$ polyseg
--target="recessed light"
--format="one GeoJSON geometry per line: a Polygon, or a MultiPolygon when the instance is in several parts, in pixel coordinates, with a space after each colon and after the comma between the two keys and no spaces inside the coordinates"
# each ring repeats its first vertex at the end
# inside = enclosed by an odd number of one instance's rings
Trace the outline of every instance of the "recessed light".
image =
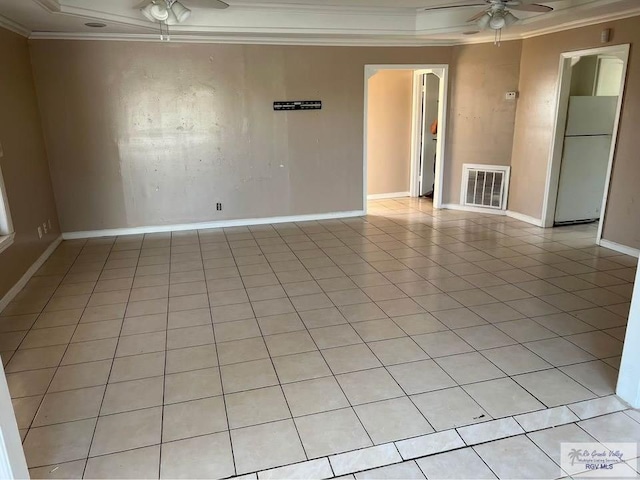
{"type": "Polygon", "coordinates": [[[102,23],[94,22],[89,22],[84,24],[88,27],[95,28],[101,28],[106,27],[106,24],[102,23]]]}

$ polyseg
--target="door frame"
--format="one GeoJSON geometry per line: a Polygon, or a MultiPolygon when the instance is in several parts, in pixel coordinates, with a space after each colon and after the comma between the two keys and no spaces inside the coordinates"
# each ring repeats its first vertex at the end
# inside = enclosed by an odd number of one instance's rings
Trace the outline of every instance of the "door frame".
{"type": "Polygon", "coordinates": [[[412,126],[409,193],[411,197],[417,197],[419,193],[418,185],[420,153],[420,115],[422,103],[420,76],[425,73],[432,73],[439,77],[440,81],[439,92],[438,119],[438,143],[436,151],[436,158],[434,188],[433,207],[437,209],[442,207],[443,161],[445,153],[447,115],[448,83],[449,68],[448,64],[403,64],[377,65],[365,65],[364,72],[363,165],[363,212],[367,213],[367,165],[368,153],[367,149],[368,133],[368,104],[369,90],[368,86],[370,78],[380,71],[391,70],[412,70],[413,72],[412,126]]]}
{"type": "MultiPolygon", "coordinates": [[[[426,99],[423,95],[421,77],[425,74],[433,74],[439,79],[438,106],[438,140],[436,148],[436,170],[434,174],[434,207],[439,209],[442,202],[441,185],[440,181],[439,196],[436,192],[435,186],[437,182],[438,174],[438,165],[444,157],[444,142],[440,142],[440,135],[444,136],[445,127],[441,129],[441,117],[446,116],[446,110],[442,110],[446,97],[446,92],[443,88],[443,84],[446,80],[445,68],[441,67],[415,70],[413,76],[413,83],[414,89],[413,98],[412,121],[412,150],[409,193],[411,197],[420,197],[420,159],[423,154],[421,142],[422,130],[423,126],[422,121],[422,110],[425,106],[426,99]],[[440,197],[436,202],[436,196],[440,197]]],[[[425,123],[424,128],[426,129],[430,127],[425,123]]]]}
{"type": "Polygon", "coordinates": [[[602,235],[610,186],[611,175],[615,154],[627,73],[630,44],[617,45],[560,53],[559,72],[556,88],[555,115],[553,129],[553,134],[550,149],[543,202],[543,209],[542,226],[546,228],[553,227],[554,223],[557,200],[565,132],[570,92],[572,62],[579,57],[603,54],[616,54],[623,62],[623,69],[617,105],[611,144],[605,180],[605,187],[601,207],[601,212],[596,239],[596,244],[600,244],[602,235]]]}

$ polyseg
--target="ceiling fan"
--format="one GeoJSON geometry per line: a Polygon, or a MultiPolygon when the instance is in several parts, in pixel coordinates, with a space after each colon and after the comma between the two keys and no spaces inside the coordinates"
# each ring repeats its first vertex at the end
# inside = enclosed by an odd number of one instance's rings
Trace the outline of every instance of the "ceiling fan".
{"type": "MultiPolygon", "coordinates": [[[[474,22],[477,26],[479,30],[465,32],[466,35],[478,33],[482,30],[490,29],[496,31],[496,44],[502,29],[512,25],[520,20],[510,10],[530,12],[543,13],[553,11],[552,7],[535,3],[535,0],[478,0],[469,2],[425,8],[425,11],[482,6],[488,7],[469,18],[466,22],[474,22]]],[[[558,0],[543,0],[545,3],[558,0]]]]}
{"type": "MultiPolygon", "coordinates": [[[[175,25],[184,22],[191,14],[191,10],[179,0],[146,0],[138,6],[141,12],[148,20],[166,25],[175,25]]],[[[226,9],[229,5],[222,0],[183,0],[186,4],[192,7],[201,8],[226,9]]]]}

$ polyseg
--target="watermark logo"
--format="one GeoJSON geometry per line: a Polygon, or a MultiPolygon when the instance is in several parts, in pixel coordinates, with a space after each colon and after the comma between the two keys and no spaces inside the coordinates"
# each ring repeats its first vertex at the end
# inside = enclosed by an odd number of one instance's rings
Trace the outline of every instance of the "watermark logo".
{"type": "Polygon", "coordinates": [[[574,477],[578,477],[582,474],[591,478],[596,477],[621,478],[636,478],[638,461],[638,443],[609,443],[605,445],[598,443],[574,442],[561,443],[561,468],[568,474],[574,477]]]}

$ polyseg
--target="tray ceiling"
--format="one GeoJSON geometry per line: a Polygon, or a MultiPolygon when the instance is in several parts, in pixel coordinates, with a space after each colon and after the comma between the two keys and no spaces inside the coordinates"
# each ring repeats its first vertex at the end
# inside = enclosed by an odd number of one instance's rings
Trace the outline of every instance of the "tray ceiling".
{"type": "MultiPolygon", "coordinates": [[[[310,44],[413,45],[444,44],[489,41],[493,39],[491,31],[468,37],[463,33],[474,28],[465,21],[483,8],[475,7],[424,11],[429,7],[459,4],[461,0],[226,0],[231,5],[227,10],[204,9],[189,5],[189,0],[182,1],[194,11],[187,21],[170,29],[172,40],[310,44]]],[[[76,38],[153,39],[159,37],[159,26],[146,20],[138,10],[141,0],[0,0],[0,24],[33,38],[76,38]],[[88,22],[102,22],[107,26],[99,29],[87,27],[88,22]]],[[[561,0],[547,3],[556,9],[548,14],[517,13],[521,21],[504,32],[503,39],[519,38],[625,16],[640,15],[640,0],[561,0]]]]}

